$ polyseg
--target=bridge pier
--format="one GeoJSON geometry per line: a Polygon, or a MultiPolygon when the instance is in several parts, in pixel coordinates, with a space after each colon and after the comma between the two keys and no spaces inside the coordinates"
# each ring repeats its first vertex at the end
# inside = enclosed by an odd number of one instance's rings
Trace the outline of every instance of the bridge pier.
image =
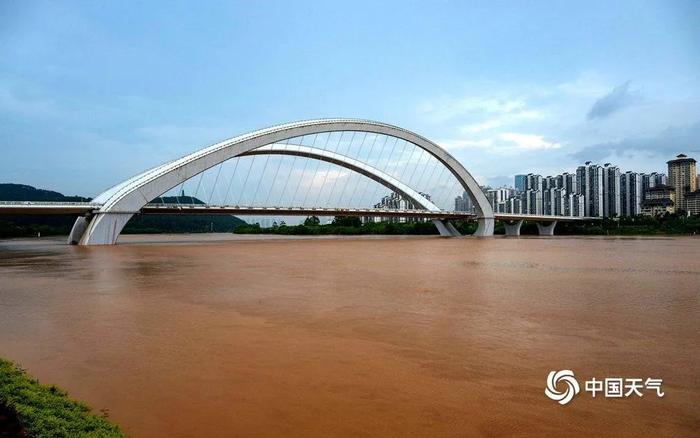
{"type": "Polygon", "coordinates": [[[495,221],[495,217],[479,217],[478,220],[478,225],[477,229],[474,234],[474,236],[481,237],[494,236],[495,221]]]}
{"type": "Polygon", "coordinates": [[[446,237],[454,237],[461,236],[461,233],[455,228],[453,224],[446,220],[436,219],[432,221],[438,230],[441,236],[446,237]]]}
{"type": "MultiPolygon", "coordinates": [[[[120,213],[97,213],[88,224],[79,241],[79,245],[111,245],[115,244],[119,235],[126,224],[130,220],[134,213],[120,213]]],[[[76,220],[74,228],[78,225],[76,220]]]]}
{"type": "Polygon", "coordinates": [[[514,221],[504,221],[505,230],[506,236],[519,236],[520,234],[521,227],[524,221],[522,220],[516,220],[514,221]]]}
{"type": "MultiPolygon", "coordinates": [[[[441,236],[446,237],[458,237],[462,235],[449,220],[434,219],[433,221],[441,236]]],[[[473,235],[479,237],[493,236],[494,224],[495,220],[492,218],[478,218],[478,225],[477,229],[473,235]]]]}
{"type": "Polygon", "coordinates": [[[559,221],[555,220],[554,221],[544,224],[543,223],[538,221],[536,224],[537,226],[539,235],[544,236],[553,236],[554,234],[554,230],[558,222],[559,221]]]}
{"type": "Polygon", "coordinates": [[[70,245],[77,245],[80,241],[86,230],[89,224],[91,217],[81,216],[76,219],[76,220],[70,232],[67,242],[70,245]]]}
{"type": "Polygon", "coordinates": [[[445,220],[445,224],[448,229],[453,235],[454,236],[461,236],[461,234],[452,223],[451,221],[445,220]]]}

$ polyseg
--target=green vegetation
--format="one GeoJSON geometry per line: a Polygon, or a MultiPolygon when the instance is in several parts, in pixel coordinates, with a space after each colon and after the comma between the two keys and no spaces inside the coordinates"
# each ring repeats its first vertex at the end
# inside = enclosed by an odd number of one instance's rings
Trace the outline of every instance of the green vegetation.
{"type": "MultiPolygon", "coordinates": [[[[188,233],[219,232],[229,232],[246,222],[236,217],[228,215],[136,215],[127,224],[122,234],[188,233]]],[[[16,237],[68,235],[77,216],[6,216],[0,218],[0,238],[16,237]]],[[[87,202],[91,199],[78,196],[65,196],[60,193],[18,184],[0,184],[0,200],[5,201],[64,202],[87,202]]],[[[187,195],[182,196],[157,198],[152,203],[204,204],[201,200],[187,195]]]]}
{"type": "MultiPolygon", "coordinates": [[[[319,235],[362,235],[371,234],[402,235],[435,235],[439,233],[431,222],[393,223],[388,222],[363,224],[358,217],[336,217],[331,224],[321,225],[318,217],[310,216],[300,225],[290,226],[282,222],[269,228],[263,228],[258,224],[242,225],[234,229],[234,233],[243,234],[319,235]]],[[[700,216],[667,215],[662,217],[639,216],[586,222],[559,222],[555,234],[560,235],[691,235],[700,234],[700,216]]],[[[475,222],[464,222],[456,221],[455,226],[462,234],[472,234],[476,228],[475,222]]],[[[537,235],[538,231],[535,222],[525,222],[521,229],[521,235],[537,235]]],[[[498,221],[495,226],[495,234],[505,234],[504,225],[498,221]]]]}
{"type": "Polygon", "coordinates": [[[579,223],[571,222],[560,222],[557,226],[555,234],[572,235],[686,235],[695,235],[700,234],[700,215],[688,216],[682,214],[669,214],[657,217],[643,216],[625,217],[613,219],[607,218],[600,221],[579,223]]]}
{"type": "Polygon", "coordinates": [[[41,437],[118,437],[124,436],[119,428],[100,416],[93,414],[87,406],[68,398],[65,392],[53,386],[42,385],[10,362],[0,359],[0,415],[11,416],[6,427],[0,422],[0,436],[18,436],[41,437]]]}
{"type": "MultiPolygon", "coordinates": [[[[241,234],[271,234],[294,235],[433,235],[438,234],[436,227],[430,222],[390,223],[392,222],[368,223],[362,224],[359,217],[336,217],[331,224],[321,225],[318,217],[312,216],[306,219],[303,224],[290,226],[283,222],[264,229],[258,224],[242,225],[234,229],[234,233],[241,234]]],[[[476,223],[458,222],[454,224],[462,233],[473,233],[476,228],[476,223]]]]}

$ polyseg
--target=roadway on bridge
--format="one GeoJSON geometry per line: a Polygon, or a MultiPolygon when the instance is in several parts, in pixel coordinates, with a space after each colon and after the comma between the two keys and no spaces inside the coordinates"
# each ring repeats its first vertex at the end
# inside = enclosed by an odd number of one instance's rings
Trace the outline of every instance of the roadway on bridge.
{"type": "MultiPolygon", "coordinates": [[[[423,210],[336,208],[276,207],[265,207],[189,204],[148,204],[139,211],[135,212],[124,212],[130,214],[184,214],[188,215],[211,214],[222,214],[244,216],[355,216],[382,217],[406,217],[431,219],[472,220],[476,219],[476,215],[472,213],[453,211],[442,211],[438,212],[423,210]]],[[[102,207],[98,204],[86,203],[18,202],[0,202],[0,215],[83,215],[96,213],[102,207]]],[[[495,219],[505,221],[517,221],[521,220],[547,222],[558,221],[581,221],[600,220],[600,218],[547,215],[538,215],[499,213],[495,213],[495,219]]]]}

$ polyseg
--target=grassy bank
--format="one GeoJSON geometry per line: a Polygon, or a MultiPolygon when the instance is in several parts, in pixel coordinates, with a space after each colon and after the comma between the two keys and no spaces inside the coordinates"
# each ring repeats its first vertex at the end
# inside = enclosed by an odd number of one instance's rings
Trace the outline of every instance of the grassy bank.
{"type": "Polygon", "coordinates": [[[119,428],[100,416],[94,415],[86,405],[70,399],[65,392],[53,386],[43,385],[10,362],[0,359],[0,415],[6,419],[0,425],[0,437],[5,432],[7,436],[48,437],[122,437],[123,435],[119,428]]]}

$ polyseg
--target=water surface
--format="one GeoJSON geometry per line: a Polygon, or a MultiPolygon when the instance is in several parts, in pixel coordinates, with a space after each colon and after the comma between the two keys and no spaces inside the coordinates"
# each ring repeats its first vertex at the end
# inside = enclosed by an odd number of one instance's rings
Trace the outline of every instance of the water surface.
{"type": "Polygon", "coordinates": [[[697,436],[700,426],[700,240],[693,238],[540,238],[446,239],[435,237],[387,238],[290,238],[202,235],[198,236],[126,236],[114,247],[72,247],[51,239],[0,241],[0,356],[15,360],[44,382],[59,385],[97,409],[103,409],[132,436],[512,436],[516,435],[697,436]],[[544,397],[544,381],[549,370],[573,369],[580,381],[593,377],[663,377],[666,397],[608,399],[581,394],[565,407],[544,397]]]}

